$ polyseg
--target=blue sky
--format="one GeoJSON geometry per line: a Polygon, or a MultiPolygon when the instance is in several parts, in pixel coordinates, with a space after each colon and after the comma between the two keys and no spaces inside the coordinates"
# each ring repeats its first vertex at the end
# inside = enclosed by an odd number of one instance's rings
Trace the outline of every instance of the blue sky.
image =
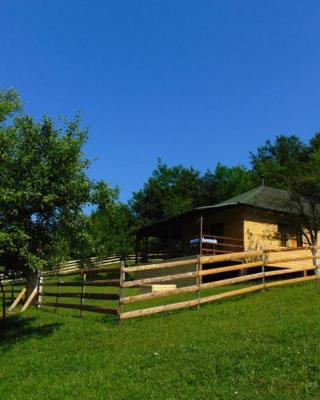
{"type": "Polygon", "coordinates": [[[133,191],[138,190],[150,175],[159,157],[170,165],[178,164],[191,165],[202,170],[213,168],[218,161],[229,165],[248,164],[248,154],[267,139],[279,134],[297,134],[307,141],[320,127],[320,5],[319,1],[201,0],[196,1],[180,0],[98,0],[78,1],[1,0],[0,5],[0,35],[1,41],[0,88],[13,87],[19,91],[25,103],[26,111],[38,118],[45,113],[55,117],[61,114],[71,117],[80,110],[84,126],[90,126],[90,135],[86,150],[89,158],[98,158],[90,169],[91,176],[121,186],[121,200],[127,200],[133,191]]]}

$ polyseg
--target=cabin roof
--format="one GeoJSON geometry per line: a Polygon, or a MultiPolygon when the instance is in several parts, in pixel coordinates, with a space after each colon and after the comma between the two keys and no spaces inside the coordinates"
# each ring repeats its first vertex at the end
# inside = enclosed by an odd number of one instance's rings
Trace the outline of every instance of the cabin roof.
{"type": "Polygon", "coordinates": [[[273,188],[266,186],[260,186],[251,190],[222,202],[215,205],[211,205],[202,207],[198,207],[197,209],[204,209],[219,208],[228,206],[243,205],[260,208],[281,212],[290,212],[290,208],[289,204],[290,200],[290,195],[288,191],[273,188]]]}
{"type": "Polygon", "coordinates": [[[213,213],[223,210],[221,209],[232,208],[238,206],[245,206],[285,213],[293,212],[290,206],[290,195],[287,191],[265,186],[260,186],[244,193],[217,204],[199,207],[190,210],[145,226],[136,230],[136,234],[151,234],[156,231],[160,230],[175,222],[186,220],[192,217],[197,217],[204,213],[213,213]]]}

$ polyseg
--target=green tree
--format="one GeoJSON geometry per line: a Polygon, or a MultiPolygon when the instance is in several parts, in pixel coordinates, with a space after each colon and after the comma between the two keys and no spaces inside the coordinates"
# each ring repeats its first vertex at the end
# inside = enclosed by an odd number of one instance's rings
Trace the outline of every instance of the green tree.
{"type": "MultiPolygon", "coordinates": [[[[257,154],[251,154],[253,170],[257,174],[261,173],[265,176],[268,184],[289,191],[288,200],[286,206],[289,212],[286,217],[288,222],[299,228],[301,233],[309,245],[314,256],[317,256],[318,237],[320,228],[320,133],[316,133],[308,144],[303,143],[297,136],[278,136],[274,142],[268,141],[262,146],[258,148],[257,154]]],[[[319,266],[315,258],[314,263],[316,272],[320,273],[319,266]]]]}
{"type": "Polygon", "coordinates": [[[213,171],[207,170],[202,179],[202,190],[201,205],[210,205],[221,202],[227,199],[240,194],[257,186],[258,182],[252,171],[241,165],[230,167],[218,163],[213,171]]]}
{"type": "Polygon", "coordinates": [[[131,211],[138,220],[138,224],[142,225],[160,220],[167,217],[189,210],[199,204],[199,200],[201,196],[201,179],[200,172],[192,168],[186,168],[180,165],[169,167],[159,160],[157,166],[148,180],[140,191],[134,193],[132,198],[129,203],[131,211]]]}
{"type": "Polygon", "coordinates": [[[8,270],[22,272],[27,278],[31,286],[38,271],[56,267],[60,260],[68,254],[72,246],[80,247],[88,241],[87,220],[82,211],[83,206],[104,197],[104,193],[108,191],[108,187],[102,183],[97,185],[88,178],[87,170],[90,163],[83,153],[83,147],[87,138],[87,130],[81,130],[79,117],[71,121],[63,120],[58,127],[52,119],[46,116],[39,122],[21,112],[21,104],[18,96],[13,90],[0,92],[0,264],[8,270]]]}
{"type": "Polygon", "coordinates": [[[117,255],[124,257],[134,252],[133,233],[132,231],[134,226],[133,218],[127,206],[115,200],[110,207],[104,208],[99,208],[90,214],[88,229],[92,244],[91,250],[93,255],[109,256],[113,255],[117,255]]]}
{"type": "Polygon", "coordinates": [[[288,136],[280,135],[276,137],[274,142],[267,140],[264,145],[260,146],[255,153],[250,153],[252,169],[252,171],[256,178],[256,181],[260,177],[264,178],[266,185],[281,189],[288,189],[288,178],[296,168],[302,165],[308,158],[308,149],[298,136],[294,135],[288,136]]]}

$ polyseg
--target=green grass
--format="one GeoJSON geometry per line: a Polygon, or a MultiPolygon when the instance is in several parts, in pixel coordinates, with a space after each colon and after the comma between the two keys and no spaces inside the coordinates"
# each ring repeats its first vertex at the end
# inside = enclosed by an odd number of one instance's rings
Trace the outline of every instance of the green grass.
{"type": "Polygon", "coordinates": [[[22,317],[18,315],[9,318],[7,327],[0,335],[0,399],[10,400],[47,399],[138,399],[281,399],[320,399],[320,288],[310,283],[283,287],[205,305],[199,310],[185,310],[125,321],[120,327],[113,319],[96,314],[84,313],[83,319],[79,318],[77,311],[60,309],[56,314],[50,309],[30,310],[22,317]]]}

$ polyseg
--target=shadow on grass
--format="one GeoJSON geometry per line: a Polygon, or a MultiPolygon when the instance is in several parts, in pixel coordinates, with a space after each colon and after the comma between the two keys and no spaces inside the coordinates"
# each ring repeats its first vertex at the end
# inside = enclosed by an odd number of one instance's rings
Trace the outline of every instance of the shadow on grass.
{"type": "Polygon", "coordinates": [[[64,324],[60,323],[52,323],[39,326],[34,325],[35,318],[26,318],[14,316],[11,316],[6,319],[4,324],[0,324],[0,347],[3,345],[10,345],[32,337],[33,338],[42,338],[50,335],[56,330],[60,328],[64,324]]]}

